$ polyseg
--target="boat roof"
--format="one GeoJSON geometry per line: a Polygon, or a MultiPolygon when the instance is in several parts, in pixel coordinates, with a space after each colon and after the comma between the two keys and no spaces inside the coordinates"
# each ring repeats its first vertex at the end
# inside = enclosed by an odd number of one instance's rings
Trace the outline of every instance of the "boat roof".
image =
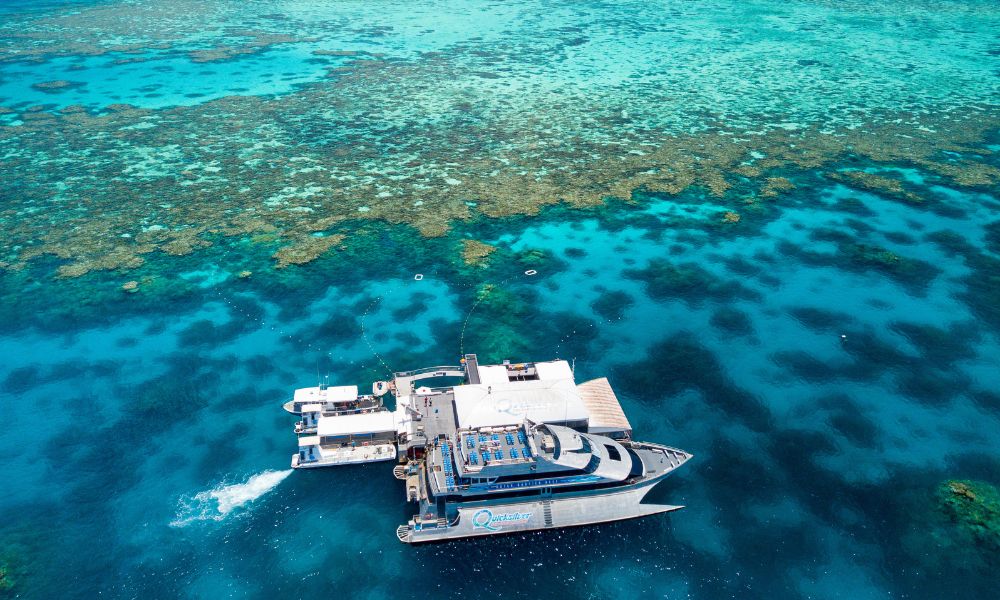
{"type": "MultiPolygon", "coordinates": [[[[523,381],[507,381],[504,374],[505,381],[488,384],[484,383],[456,386],[453,391],[458,428],[469,429],[522,424],[526,419],[535,422],[588,422],[588,413],[572,378],[546,379],[523,381]]],[[[479,367],[481,376],[483,368],[479,367]]]]}
{"type": "Polygon", "coordinates": [[[396,420],[393,412],[384,410],[367,413],[320,417],[317,422],[317,435],[325,437],[352,435],[361,435],[375,433],[396,432],[396,420]]]}
{"type": "Polygon", "coordinates": [[[628,476],[632,463],[627,450],[617,442],[607,437],[581,433],[570,428],[548,424],[537,427],[536,435],[551,434],[558,446],[558,451],[549,456],[547,452],[543,452],[542,457],[564,467],[582,470],[586,469],[593,459],[598,460],[593,468],[592,474],[607,480],[621,480],[628,476]]]}
{"type": "Polygon", "coordinates": [[[293,399],[295,403],[322,402],[346,402],[358,399],[358,386],[331,386],[324,389],[318,386],[312,387],[296,389],[294,393],[293,399]]]}

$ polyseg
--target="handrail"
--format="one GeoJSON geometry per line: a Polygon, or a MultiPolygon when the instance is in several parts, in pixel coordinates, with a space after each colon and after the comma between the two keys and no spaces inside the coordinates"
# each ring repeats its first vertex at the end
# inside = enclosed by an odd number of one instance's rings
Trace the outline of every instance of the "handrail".
{"type": "Polygon", "coordinates": [[[437,366],[408,371],[394,373],[394,377],[410,377],[416,375],[441,371],[460,371],[464,376],[465,370],[464,366],[447,365],[442,366],[437,366]]]}

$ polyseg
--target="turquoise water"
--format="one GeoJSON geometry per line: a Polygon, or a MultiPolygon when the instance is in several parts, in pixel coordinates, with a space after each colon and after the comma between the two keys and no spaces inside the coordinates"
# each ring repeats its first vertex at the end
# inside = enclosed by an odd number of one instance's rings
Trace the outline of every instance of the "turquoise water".
{"type": "Polygon", "coordinates": [[[1000,10],[991,2],[660,2],[379,2],[111,0],[102,2],[5,3],[0,11],[0,287],[0,479],[0,594],[16,597],[383,597],[405,593],[418,597],[991,598],[1000,557],[1000,509],[980,494],[986,516],[976,528],[948,508],[945,481],[1000,486],[1000,104],[1000,10]],[[685,510],[639,521],[418,547],[400,545],[393,533],[412,513],[385,464],[291,473],[292,421],[279,407],[293,389],[324,379],[363,387],[390,372],[453,362],[465,351],[489,360],[574,359],[579,380],[608,375],[640,439],[676,445],[696,457],[653,493],[685,510]],[[495,248],[484,260],[462,255],[473,241],[495,248]]]}

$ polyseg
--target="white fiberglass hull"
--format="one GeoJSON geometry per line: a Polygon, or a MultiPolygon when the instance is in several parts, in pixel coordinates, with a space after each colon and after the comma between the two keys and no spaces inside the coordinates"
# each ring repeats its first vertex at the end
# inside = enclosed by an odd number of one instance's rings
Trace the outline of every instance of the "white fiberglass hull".
{"type": "Polygon", "coordinates": [[[412,522],[407,526],[400,527],[396,534],[402,542],[417,543],[527,531],[603,523],[640,517],[678,510],[683,506],[641,504],[641,500],[653,488],[652,484],[637,488],[596,495],[565,498],[540,498],[529,501],[465,507],[459,507],[459,518],[449,526],[435,526],[426,523],[419,527],[412,522]]]}
{"type": "Polygon", "coordinates": [[[322,458],[312,461],[301,461],[299,453],[292,455],[291,467],[297,469],[304,469],[388,461],[397,459],[396,447],[391,444],[381,444],[377,445],[361,446],[350,448],[339,448],[330,450],[324,449],[322,458]]]}

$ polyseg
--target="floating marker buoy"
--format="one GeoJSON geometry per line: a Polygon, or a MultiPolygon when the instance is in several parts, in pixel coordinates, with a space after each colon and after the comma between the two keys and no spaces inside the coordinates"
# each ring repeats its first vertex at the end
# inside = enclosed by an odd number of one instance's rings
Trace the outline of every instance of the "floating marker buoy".
{"type": "Polygon", "coordinates": [[[531,269],[524,272],[524,274],[528,276],[532,276],[537,274],[537,271],[533,269],[531,269]]]}
{"type": "Polygon", "coordinates": [[[423,279],[423,274],[419,274],[419,273],[414,276],[414,280],[419,281],[423,279]]]}
{"type": "Polygon", "coordinates": [[[840,336],[841,340],[846,340],[847,338],[847,336],[843,334],[840,336]]]}

